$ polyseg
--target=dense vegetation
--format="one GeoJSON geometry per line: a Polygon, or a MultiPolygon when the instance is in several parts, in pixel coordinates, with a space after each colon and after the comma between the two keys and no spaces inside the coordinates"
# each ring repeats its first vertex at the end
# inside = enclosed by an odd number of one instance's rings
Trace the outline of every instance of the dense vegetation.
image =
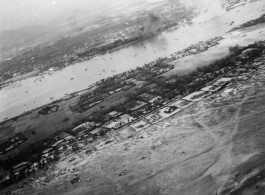
{"type": "Polygon", "coordinates": [[[233,28],[229,31],[229,32],[240,29],[248,27],[254,26],[258,24],[265,23],[265,14],[264,14],[258,18],[247,22],[233,28]]]}

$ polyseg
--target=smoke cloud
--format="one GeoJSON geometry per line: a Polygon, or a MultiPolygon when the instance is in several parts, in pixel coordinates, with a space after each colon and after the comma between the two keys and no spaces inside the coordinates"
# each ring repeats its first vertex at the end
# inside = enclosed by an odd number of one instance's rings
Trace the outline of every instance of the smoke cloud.
{"type": "Polygon", "coordinates": [[[77,21],[77,20],[75,16],[71,16],[69,17],[68,17],[67,21],[67,25],[68,25],[72,33],[74,33],[82,30],[81,26],[80,28],[77,21]]]}
{"type": "Polygon", "coordinates": [[[150,35],[157,34],[158,31],[162,24],[162,21],[159,16],[153,14],[149,14],[148,17],[148,19],[145,25],[144,33],[147,35],[150,35]]]}
{"type": "Polygon", "coordinates": [[[162,19],[158,16],[154,14],[148,14],[148,17],[144,25],[133,31],[131,33],[133,37],[148,37],[156,35],[159,31],[162,25],[162,19]]]}

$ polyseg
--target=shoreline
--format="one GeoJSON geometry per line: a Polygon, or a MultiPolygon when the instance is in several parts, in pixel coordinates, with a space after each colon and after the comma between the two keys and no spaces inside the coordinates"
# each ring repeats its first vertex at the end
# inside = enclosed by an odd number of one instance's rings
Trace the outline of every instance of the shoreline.
{"type": "Polygon", "coordinates": [[[18,75],[14,77],[1,82],[0,85],[0,86],[3,85],[10,83],[19,81],[33,77],[35,77],[39,75],[40,74],[40,70],[36,70],[20,75],[18,75]]]}
{"type": "MultiPolygon", "coordinates": [[[[101,53],[94,55],[85,57],[83,57],[87,59],[82,60],[82,58],[80,58],[72,63],[71,61],[70,63],[66,62],[66,64],[62,66],[56,66],[57,69],[60,70],[68,66],[73,65],[77,63],[88,61],[91,59],[95,58],[94,57],[102,55],[106,53],[110,53],[128,46],[131,44],[134,44],[138,42],[144,41],[150,39],[148,38],[142,38],[140,37],[139,39],[125,44],[101,53]]],[[[23,78],[18,78],[14,77],[1,82],[0,81],[0,86],[4,84],[6,84],[10,82],[14,82],[33,77],[38,75],[31,76],[27,76],[27,74],[33,74],[31,73],[35,71],[30,71],[32,72],[25,73],[23,78]]],[[[174,30],[176,30],[184,24],[176,24],[172,26],[164,29],[160,32],[159,31],[158,35],[165,33],[169,33],[174,30]]],[[[228,9],[230,10],[226,10],[225,13],[222,14],[210,19],[203,22],[201,23],[204,23],[212,20],[216,18],[220,17],[229,12],[233,10],[234,9],[228,9]]],[[[242,5],[241,3],[233,5],[233,6],[237,6],[235,8],[238,6],[245,6],[251,3],[254,3],[251,1],[247,1],[242,5]]],[[[192,20],[192,23],[197,23],[199,22],[194,22],[194,17],[192,20]]],[[[233,29],[232,27],[227,33],[231,31],[233,31],[233,29]]],[[[185,25],[188,25],[188,22],[186,22],[185,25]]],[[[154,36],[157,37],[157,35],[154,36]]],[[[153,37],[152,35],[151,38],[153,37]]],[[[92,49],[94,48],[89,48],[92,49]]],[[[0,89],[1,91],[1,87],[0,89]]],[[[195,17],[196,19],[196,16],[195,17]]]]}
{"type": "MultiPolygon", "coordinates": [[[[34,110],[25,111],[27,112],[20,114],[23,116],[25,113],[33,111],[37,109],[45,106],[45,105],[49,105],[54,103],[57,102],[62,101],[64,97],[61,98],[49,103],[33,109],[34,110]]],[[[141,40],[138,40],[134,41],[130,43],[123,45],[109,51],[107,52],[111,52],[117,50],[121,48],[123,48],[131,44],[133,44],[140,41],[141,40]]],[[[182,57],[172,61],[167,62],[170,64],[173,62],[177,61],[182,58],[184,58],[190,56],[191,56],[202,53],[206,51],[210,48],[212,47],[209,47],[208,49],[201,52],[195,53],[197,54],[192,54],[186,55],[182,57]]],[[[74,93],[68,94],[71,95],[73,97],[78,93],[89,89],[91,88],[86,88],[78,91],[72,92],[74,93]]],[[[9,119],[15,118],[21,116],[19,115],[16,116],[9,119]]],[[[170,58],[170,55],[169,55],[165,58],[170,58]]],[[[74,64],[70,64],[67,66],[69,66],[74,64]]],[[[178,26],[174,27],[172,28],[178,28],[176,27],[178,26]]],[[[4,122],[6,121],[3,121],[0,123],[4,122]]],[[[57,69],[60,70],[62,69],[57,69]]],[[[215,44],[214,46],[216,46],[215,44]]],[[[164,34],[164,31],[163,32],[164,34]]]]}
{"type": "MultiPolygon", "coordinates": [[[[0,124],[4,124],[4,123],[9,121],[31,113],[37,110],[46,106],[52,105],[52,104],[60,102],[65,100],[70,99],[74,97],[79,93],[83,91],[89,90],[90,89],[98,85],[95,84],[99,81],[97,81],[92,84],[91,85],[90,87],[68,94],[67,99],[63,99],[66,97],[63,97],[59,99],[53,101],[47,104],[45,104],[41,106],[35,108],[31,110],[29,110],[21,114],[16,116],[0,122],[0,124]]],[[[213,46],[211,46],[205,50],[194,54],[191,53],[189,54],[172,61],[170,60],[171,56],[171,54],[166,57],[164,57],[170,61],[166,62],[171,65],[172,65],[173,61],[174,62],[186,57],[193,56],[200,54],[204,52],[208,51],[208,49],[218,45],[220,44],[218,40],[218,44],[213,46]]],[[[131,44],[133,43],[129,43],[127,45],[131,44]]],[[[121,46],[119,47],[123,47],[125,46],[121,46]]],[[[223,40],[224,38],[220,39],[223,40]]],[[[173,65],[173,66],[177,66],[175,65],[173,65]]],[[[58,70],[60,70],[59,68],[58,70]]]]}
{"type": "MultiPolygon", "coordinates": [[[[80,58],[72,63],[70,63],[63,66],[65,67],[57,67],[58,69],[56,70],[60,70],[68,66],[74,65],[74,64],[88,61],[94,58],[95,57],[103,55],[107,53],[111,53],[115,51],[139,42],[147,40],[151,38],[153,38],[164,33],[169,33],[172,31],[176,30],[181,26],[184,24],[179,25],[179,24],[173,26],[163,30],[156,35],[155,36],[147,37],[148,38],[143,37],[131,42],[125,44],[109,50],[105,52],[97,54],[91,56],[83,57],[84,58],[88,58],[83,60],[80,58]]],[[[37,76],[38,75],[28,76],[27,75],[27,74],[31,74],[35,71],[32,71],[18,76],[21,76],[26,75],[22,78],[15,79],[16,77],[11,78],[7,80],[1,82],[0,85],[18,81],[29,78],[37,76]]],[[[205,21],[203,23],[207,22],[224,15],[225,14],[232,10],[227,10],[226,13],[220,15],[205,21]]],[[[234,31],[233,28],[226,32],[227,33],[234,31]]],[[[186,21],[185,25],[188,25],[186,21]]],[[[189,56],[188,54],[187,56],[183,56],[185,57],[189,56]]],[[[192,55],[196,55],[194,54],[189,54],[192,55]]],[[[238,30],[240,29],[236,29],[234,30],[238,30]]],[[[193,21],[192,23],[194,23],[193,21]]],[[[197,23],[196,21],[195,23],[197,23]]],[[[91,49],[93,49],[92,47],[91,49]]],[[[199,53],[201,53],[200,51],[199,53]]],[[[39,69],[38,71],[40,71],[39,69]]],[[[1,87],[0,89],[1,91],[1,87]]]]}

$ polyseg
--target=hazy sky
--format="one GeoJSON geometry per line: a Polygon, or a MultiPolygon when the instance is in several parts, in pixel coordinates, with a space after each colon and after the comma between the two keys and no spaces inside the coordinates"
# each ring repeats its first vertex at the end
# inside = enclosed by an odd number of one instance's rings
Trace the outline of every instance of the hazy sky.
{"type": "Polygon", "coordinates": [[[66,11],[74,9],[86,9],[91,12],[95,12],[103,9],[109,6],[118,4],[134,0],[0,0],[0,31],[8,29],[12,29],[27,25],[46,24],[50,20],[66,11]]]}

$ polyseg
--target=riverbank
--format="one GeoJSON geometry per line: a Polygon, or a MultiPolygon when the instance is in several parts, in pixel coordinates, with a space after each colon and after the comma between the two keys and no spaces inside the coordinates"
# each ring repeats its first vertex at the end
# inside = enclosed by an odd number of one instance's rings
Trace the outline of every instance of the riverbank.
{"type": "Polygon", "coordinates": [[[220,41],[218,46],[213,47],[206,51],[201,53],[194,56],[187,56],[183,58],[173,61],[169,64],[171,64],[175,66],[175,68],[168,72],[162,75],[169,77],[172,75],[177,74],[182,75],[197,69],[197,68],[211,63],[219,59],[224,57],[229,54],[229,47],[234,46],[238,44],[241,46],[245,46],[250,44],[256,41],[265,39],[265,30],[264,32],[265,25],[263,24],[259,24],[258,26],[246,28],[231,32],[232,33],[226,34],[226,38],[220,41]],[[195,58],[196,60],[193,59],[195,58]]]}
{"type": "MultiPolygon", "coordinates": [[[[263,103],[264,97],[264,65],[259,64],[257,70],[252,73],[253,78],[246,81],[233,80],[227,87],[192,104],[172,115],[152,122],[150,118],[146,117],[147,126],[136,130],[134,125],[113,132],[104,138],[98,140],[92,145],[97,150],[87,154],[91,145],[84,146],[81,150],[54,163],[54,169],[46,170],[49,174],[22,180],[29,185],[16,184],[10,189],[22,194],[40,193],[45,194],[67,194],[76,195],[96,192],[102,194],[145,194],[149,193],[161,195],[166,194],[174,194],[189,195],[197,194],[210,195],[214,194],[221,195],[262,192],[263,188],[260,183],[265,181],[261,176],[264,172],[264,149],[263,145],[264,129],[264,108],[263,103]],[[78,183],[70,182],[77,177],[78,183]],[[40,182],[41,178],[45,182],[40,182]]],[[[264,56],[248,63],[253,64],[257,61],[265,63],[264,56]]],[[[161,108],[155,115],[164,114],[161,108]]]]}
{"type": "MultiPolygon", "coordinates": [[[[201,53],[194,55],[190,55],[169,63],[175,66],[175,68],[166,73],[161,75],[169,78],[169,77],[176,74],[181,75],[186,74],[188,69],[188,71],[196,70],[197,67],[200,67],[206,64],[210,64],[212,62],[225,56],[229,53],[228,46],[234,46],[235,42],[241,45],[247,45],[253,42],[255,42],[257,34],[259,35],[259,39],[265,38],[265,32],[259,33],[261,29],[263,29],[265,25],[259,25],[254,28],[250,26],[249,30],[243,29],[239,31],[234,35],[233,33],[227,34],[225,39],[221,40],[217,46],[212,47],[205,51],[201,53]],[[244,34],[248,34],[248,38],[241,36],[244,34]],[[196,59],[194,62],[194,57],[196,59]]],[[[63,98],[56,99],[57,100],[47,104],[42,105],[38,107],[28,111],[18,116],[24,116],[39,109],[52,104],[60,102],[66,100],[63,98]]],[[[75,92],[71,93],[71,95],[67,97],[68,99],[74,97],[79,93],[86,92],[91,88],[89,86],[88,88],[79,90],[75,92]]],[[[94,108],[99,109],[98,106],[94,108]]]]}
{"type": "Polygon", "coordinates": [[[2,86],[8,83],[20,81],[25,79],[38,76],[40,72],[40,70],[36,70],[22,75],[18,75],[14,77],[4,81],[0,83],[1,86],[2,84],[2,86]]]}
{"type": "MultiPolygon", "coordinates": [[[[200,24],[196,23],[184,26],[175,31],[171,31],[170,33],[165,33],[151,40],[146,41],[144,45],[141,42],[103,56],[99,56],[91,60],[75,64],[54,72],[52,75],[45,75],[41,82],[34,82],[32,78],[21,81],[21,85],[13,88],[0,90],[0,109],[1,116],[5,116],[12,117],[24,112],[51,102],[50,98],[58,99],[62,98],[67,92],[69,94],[86,88],[90,85],[104,78],[110,77],[115,74],[119,74],[141,66],[160,57],[164,58],[177,51],[183,50],[185,48],[189,45],[215,37],[224,35],[232,26],[225,26],[226,23],[230,23],[232,18],[236,18],[234,26],[243,23],[252,19],[251,14],[255,17],[259,17],[261,14],[259,9],[265,2],[258,2],[241,8],[240,12],[236,9],[228,12],[220,17],[215,19],[219,21],[218,24],[215,20],[206,21],[200,24]],[[193,32],[202,32],[192,35],[190,34],[193,32]],[[146,50],[144,47],[146,44],[146,50]]],[[[181,71],[185,73],[185,67],[187,67],[187,72],[194,62],[184,65],[181,71]]],[[[233,40],[228,40],[232,43],[234,40],[234,45],[237,44],[237,37],[233,40]]],[[[175,66],[176,70],[181,66],[175,66]]],[[[211,51],[214,47],[205,52],[211,51]]],[[[258,40],[258,36],[255,40],[252,41],[258,40]]]]}

